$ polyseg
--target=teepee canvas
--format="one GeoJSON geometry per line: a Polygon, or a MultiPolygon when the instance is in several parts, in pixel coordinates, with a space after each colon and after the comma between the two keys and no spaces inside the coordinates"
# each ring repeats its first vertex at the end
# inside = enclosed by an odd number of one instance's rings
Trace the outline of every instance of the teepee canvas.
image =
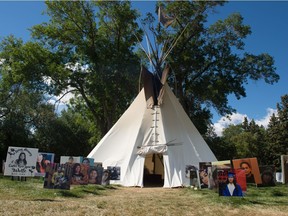
{"type": "Polygon", "coordinates": [[[147,108],[144,87],[134,101],[122,116],[91,152],[88,157],[102,163],[103,167],[112,166],[117,166],[121,168],[121,173],[120,180],[115,183],[127,186],[138,186],[143,187],[144,172],[148,172],[153,176],[160,176],[163,181],[163,187],[176,187],[189,185],[191,179],[185,178],[185,167],[188,165],[197,165],[203,161],[215,161],[216,159],[214,155],[194,125],[189,118],[173,93],[167,84],[163,85],[164,94],[161,105],[155,105],[151,108],[147,108]]]}

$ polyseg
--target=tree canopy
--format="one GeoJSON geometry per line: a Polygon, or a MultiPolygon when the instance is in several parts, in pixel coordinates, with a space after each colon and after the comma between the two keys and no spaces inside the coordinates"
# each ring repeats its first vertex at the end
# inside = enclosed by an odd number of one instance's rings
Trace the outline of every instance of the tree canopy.
{"type": "MultiPolygon", "coordinates": [[[[156,12],[160,5],[168,15],[176,19],[167,29],[157,22],[157,13],[150,13],[141,18],[141,14],[131,6],[130,1],[46,1],[47,8],[46,13],[51,19],[47,22],[31,27],[31,40],[25,43],[20,39],[13,37],[7,37],[0,42],[0,90],[1,105],[0,114],[1,127],[5,125],[12,116],[21,113],[18,126],[23,125],[22,129],[24,136],[37,139],[33,145],[59,145],[65,141],[58,139],[53,139],[48,137],[64,131],[72,137],[81,134],[83,141],[78,140],[83,147],[83,153],[100,139],[112,126],[129,105],[137,94],[140,71],[140,64],[147,61],[139,51],[139,41],[143,40],[143,25],[148,27],[150,36],[154,38],[157,44],[165,44],[162,51],[167,52],[170,47],[174,47],[166,58],[166,62],[173,69],[168,78],[169,83],[187,113],[201,133],[205,134],[211,122],[211,107],[215,108],[221,115],[229,114],[236,110],[229,105],[228,95],[233,94],[239,99],[246,96],[245,87],[249,80],[264,80],[267,84],[272,84],[278,81],[279,77],[275,70],[273,57],[266,53],[257,55],[245,52],[245,45],[244,40],[252,33],[249,26],[243,24],[243,17],[239,14],[233,14],[208,26],[207,21],[213,10],[226,4],[219,1],[189,1],[181,2],[177,1],[157,2],[155,6],[156,12]],[[50,103],[56,97],[63,97],[68,94],[72,94],[68,114],[56,115],[50,103]],[[80,122],[83,133],[79,132],[75,124],[76,119],[80,122]],[[57,125],[59,130],[52,130],[47,123],[57,125]],[[69,128],[66,123],[68,119],[73,128],[69,128]],[[83,126],[85,120],[90,128],[83,126]],[[46,129],[51,132],[45,134],[46,129]]],[[[245,140],[249,142],[257,138],[252,138],[247,134],[245,140]]],[[[79,150],[72,144],[75,153],[79,150]]]]}

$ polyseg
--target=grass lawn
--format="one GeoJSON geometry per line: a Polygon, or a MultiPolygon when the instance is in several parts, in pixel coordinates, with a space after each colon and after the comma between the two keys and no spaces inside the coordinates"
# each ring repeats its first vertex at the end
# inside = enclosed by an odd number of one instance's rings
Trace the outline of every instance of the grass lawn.
{"type": "Polygon", "coordinates": [[[245,216],[249,215],[258,216],[281,216],[288,215],[288,186],[280,184],[275,187],[265,188],[257,188],[251,185],[248,188],[245,197],[241,198],[237,197],[219,197],[217,193],[209,189],[195,190],[188,188],[177,188],[173,189],[157,188],[128,188],[115,185],[105,187],[92,185],[82,186],[71,186],[71,190],[52,190],[43,188],[43,179],[27,178],[27,181],[12,181],[10,177],[6,177],[0,176],[0,215],[51,215],[55,216],[59,215],[63,216],[86,215],[105,215],[109,216],[118,215],[144,215],[169,215],[174,216],[193,215],[197,216],[234,215],[245,216]]]}

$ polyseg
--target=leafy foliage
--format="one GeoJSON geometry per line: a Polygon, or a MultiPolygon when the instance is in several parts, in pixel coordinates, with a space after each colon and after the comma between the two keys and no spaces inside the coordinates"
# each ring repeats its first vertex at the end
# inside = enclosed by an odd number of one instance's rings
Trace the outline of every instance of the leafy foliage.
{"type": "Polygon", "coordinates": [[[277,103],[277,114],[273,114],[270,119],[267,130],[262,126],[257,125],[253,119],[249,122],[245,117],[243,123],[236,125],[229,125],[223,132],[223,137],[212,136],[208,136],[209,144],[212,150],[220,160],[238,158],[242,158],[257,157],[258,161],[261,165],[275,165],[277,170],[280,170],[281,165],[280,156],[286,154],[288,149],[287,140],[288,135],[287,130],[288,108],[287,110],[288,95],[281,96],[281,103],[277,103]]]}
{"type": "Polygon", "coordinates": [[[272,84],[278,81],[279,77],[275,70],[273,57],[265,53],[259,55],[255,55],[243,51],[245,46],[244,40],[251,32],[250,27],[243,24],[243,17],[239,14],[232,14],[224,20],[220,20],[207,27],[208,14],[215,8],[224,4],[223,2],[191,1],[182,2],[174,1],[170,2],[160,3],[171,17],[175,17],[175,21],[169,28],[165,29],[160,27],[152,29],[159,42],[169,41],[165,52],[171,47],[173,48],[167,59],[167,61],[173,70],[173,75],[169,76],[169,81],[185,110],[202,134],[206,133],[211,117],[210,107],[214,107],[221,115],[230,114],[236,110],[228,104],[228,95],[233,94],[239,99],[246,96],[244,84],[247,84],[248,80],[257,80],[264,79],[265,82],[272,84]],[[176,44],[174,44],[173,38],[178,38],[176,44]]]}
{"type": "MultiPolygon", "coordinates": [[[[86,154],[112,126],[129,105],[137,93],[140,67],[140,63],[147,63],[142,51],[137,48],[138,40],[142,41],[143,33],[137,21],[140,15],[137,11],[131,8],[131,2],[125,1],[46,1],[47,8],[46,12],[50,19],[47,23],[42,23],[31,28],[32,39],[26,43],[12,36],[3,39],[0,44],[0,154],[4,158],[8,145],[37,147],[44,151],[52,151],[57,155],[86,154]],[[68,95],[72,96],[68,110],[58,115],[50,101],[68,95]]],[[[245,45],[244,40],[251,32],[250,27],[243,24],[243,17],[239,14],[234,14],[209,26],[207,21],[212,10],[225,4],[219,1],[169,1],[156,3],[156,10],[161,4],[169,15],[176,18],[173,24],[167,28],[155,23],[156,19],[151,12],[143,21],[157,44],[162,44],[164,54],[172,48],[165,61],[173,68],[168,81],[188,114],[202,135],[208,131],[212,115],[209,108],[213,107],[222,115],[236,111],[229,105],[227,97],[233,93],[238,100],[246,96],[244,85],[250,80],[262,80],[271,85],[280,79],[275,70],[273,57],[266,53],[255,55],[244,51],[245,45]]],[[[215,154],[224,159],[228,157],[260,156],[261,162],[277,163],[278,154],[287,151],[287,97],[284,97],[282,103],[278,105],[278,116],[274,116],[267,131],[253,122],[246,122],[245,125],[228,128],[223,138],[206,136],[208,141],[215,154]]],[[[163,66],[162,62],[156,70],[160,71],[163,66]]]]}

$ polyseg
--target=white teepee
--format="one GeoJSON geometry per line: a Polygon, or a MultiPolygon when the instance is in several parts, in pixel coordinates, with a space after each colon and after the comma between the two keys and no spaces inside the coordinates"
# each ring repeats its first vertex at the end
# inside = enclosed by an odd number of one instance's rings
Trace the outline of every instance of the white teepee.
{"type": "MultiPolygon", "coordinates": [[[[154,55],[148,53],[142,48],[156,71],[152,74],[146,68],[142,67],[142,76],[144,83],[144,87],[130,106],[122,116],[89,154],[88,158],[94,158],[94,161],[102,163],[103,167],[114,166],[120,167],[120,180],[116,180],[115,183],[127,186],[137,186],[144,187],[143,179],[149,180],[149,176],[154,178],[159,177],[163,187],[177,187],[189,185],[191,179],[185,178],[185,169],[187,165],[199,166],[199,162],[208,162],[217,160],[205,141],[189,118],[166,82],[169,67],[166,63],[165,69],[161,71],[166,59],[178,40],[177,37],[173,42],[165,54],[164,49],[167,44],[162,46],[162,50],[155,48],[154,50],[148,37],[148,46],[154,55]]],[[[167,28],[173,21],[169,19],[169,25],[165,25],[167,28]]],[[[182,35],[188,24],[187,24],[178,38],[182,35]]]]}
{"type": "Polygon", "coordinates": [[[161,178],[165,180],[163,187],[176,187],[188,185],[190,180],[185,177],[185,169],[186,165],[193,165],[198,166],[199,162],[208,161],[216,161],[216,158],[194,125],[189,118],[173,93],[166,83],[163,88],[164,92],[163,101],[161,106],[155,106],[151,109],[147,108],[144,90],[143,88],[131,105],[117,122],[90,153],[87,157],[94,158],[95,162],[101,162],[104,168],[108,166],[119,166],[121,171],[120,180],[115,183],[127,186],[138,186],[143,187],[144,167],[151,170],[152,165],[154,174],[162,174],[161,178]],[[156,165],[156,160],[152,161],[148,158],[153,154],[157,154],[161,156],[163,163],[159,162],[156,165]],[[150,160],[150,166],[148,161],[150,160]]]}

